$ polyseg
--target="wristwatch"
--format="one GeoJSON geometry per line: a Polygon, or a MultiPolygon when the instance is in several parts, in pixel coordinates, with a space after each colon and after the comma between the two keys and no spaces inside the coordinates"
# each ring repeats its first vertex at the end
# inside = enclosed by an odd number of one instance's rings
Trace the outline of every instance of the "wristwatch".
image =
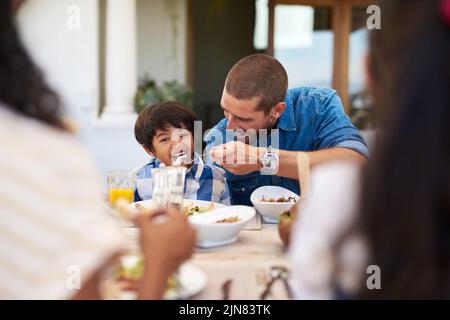
{"type": "Polygon", "coordinates": [[[276,174],[278,172],[279,162],[279,158],[277,154],[278,153],[273,152],[271,146],[269,146],[267,150],[262,156],[260,160],[262,166],[261,170],[261,174],[272,175],[276,174]]]}

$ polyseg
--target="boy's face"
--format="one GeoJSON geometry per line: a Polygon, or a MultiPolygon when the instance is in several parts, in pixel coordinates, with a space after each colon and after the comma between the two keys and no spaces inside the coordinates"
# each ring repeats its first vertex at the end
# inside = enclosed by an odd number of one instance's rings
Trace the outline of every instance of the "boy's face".
{"type": "Polygon", "coordinates": [[[166,130],[160,130],[158,129],[152,141],[153,150],[147,150],[150,154],[156,157],[163,163],[167,166],[170,166],[179,156],[184,155],[188,155],[188,158],[190,161],[193,153],[193,137],[191,133],[186,129],[182,129],[170,127],[166,130]]]}

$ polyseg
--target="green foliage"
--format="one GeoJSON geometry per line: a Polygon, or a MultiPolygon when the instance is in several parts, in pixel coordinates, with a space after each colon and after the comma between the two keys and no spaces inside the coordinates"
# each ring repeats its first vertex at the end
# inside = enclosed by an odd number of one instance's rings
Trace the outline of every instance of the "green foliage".
{"type": "Polygon", "coordinates": [[[184,85],[180,84],[176,81],[171,81],[163,83],[161,86],[158,86],[154,80],[146,77],[141,82],[136,93],[134,103],[136,112],[139,113],[147,106],[160,102],[169,101],[176,101],[181,103],[187,106],[192,107],[192,93],[191,89],[184,85]]]}

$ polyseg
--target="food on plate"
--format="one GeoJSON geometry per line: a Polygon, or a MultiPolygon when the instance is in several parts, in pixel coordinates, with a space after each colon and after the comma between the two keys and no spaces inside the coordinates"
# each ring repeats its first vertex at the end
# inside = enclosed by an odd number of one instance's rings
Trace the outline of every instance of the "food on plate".
{"type": "Polygon", "coordinates": [[[263,196],[260,201],[263,202],[294,202],[294,203],[298,200],[297,197],[292,196],[284,197],[274,198],[270,198],[263,196]]]}
{"type": "Polygon", "coordinates": [[[210,211],[214,209],[214,203],[211,202],[208,206],[198,206],[191,202],[190,202],[183,204],[183,213],[187,216],[191,216],[203,213],[210,211]]]}
{"type": "MultiPolygon", "coordinates": [[[[191,216],[207,212],[212,210],[216,208],[213,202],[203,206],[195,204],[194,202],[185,200],[181,211],[187,216],[191,216]]],[[[151,212],[151,208],[147,207],[144,206],[139,203],[135,203],[135,207],[141,214],[145,214],[151,212]]],[[[170,206],[179,209],[179,204],[172,203],[170,206]]]]}
{"type": "MultiPolygon", "coordinates": [[[[143,275],[145,263],[143,258],[135,256],[133,256],[128,259],[124,259],[129,261],[123,261],[117,264],[113,271],[113,277],[110,282],[110,285],[113,285],[115,290],[133,292],[138,292],[139,282],[143,275]]],[[[178,289],[179,285],[176,277],[173,274],[168,280],[166,289],[166,293],[178,289]]]]}
{"type": "Polygon", "coordinates": [[[136,258],[130,263],[119,263],[116,270],[115,271],[115,278],[119,280],[136,280],[141,278],[143,274],[144,270],[144,259],[139,257],[140,258],[136,258]]]}
{"type": "Polygon", "coordinates": [[[234,216],[230,217],[222,219],[216,221],[215,223],[232,223],[237,222],[241,220],[242,219],[237,216],[234,216]]]}

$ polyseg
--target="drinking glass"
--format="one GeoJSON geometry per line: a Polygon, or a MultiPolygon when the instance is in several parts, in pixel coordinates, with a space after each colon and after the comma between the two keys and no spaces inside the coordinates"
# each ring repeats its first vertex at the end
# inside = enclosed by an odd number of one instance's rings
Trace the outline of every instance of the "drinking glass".
{"type": "Polygon", "coordinates": [[[109,200],[111,206],[115,206],[115,205],[119,199],[125,200],[127,203],[131,203],[133,201],[133,197],[134,189],[136,181],[136,174],[125,171],[108,171],[107,174],[107,184],[109,200]]]}
{"type": "Polygon", "coordinates": [[[182,167],[161,167],[159,168],[152,169],[152,188],[153,192],[152,197],[154,205],[159,208],[166,208],[173,206],[181,209],[183,204],[185,176],[186,174],[186,168],[182,167]]]}

